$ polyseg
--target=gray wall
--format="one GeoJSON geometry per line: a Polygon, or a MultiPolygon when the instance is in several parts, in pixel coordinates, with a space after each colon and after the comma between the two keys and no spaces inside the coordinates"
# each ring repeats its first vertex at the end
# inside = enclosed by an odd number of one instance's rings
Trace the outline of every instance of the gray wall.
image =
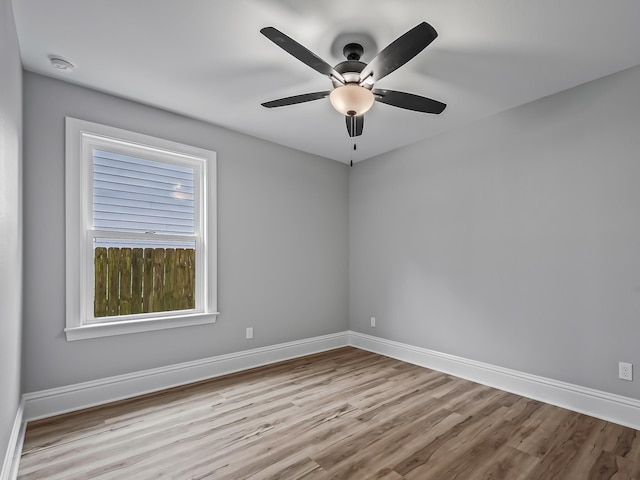
{"type": "Polygon", "coordinates": [[[0,0],[0,64],[3,68],[0,72],[0,462],[2,462],[18,407],[20,398],[20,354],[21,338],[22,260],[21,232],[22,228],[21,199],[22,182],[21,173],[22,97],[22,70],[12,8],[10,0],[0,0]]]}
{"type": "Polygon", "coordinates": [[[640,399],[640,382],[618,381],[618,361],[632,362],[640,369],[640,80],[639,66],[504,113],[455,131],[356,165],[350,178],[350,327],[354,330],[409,344],[640,399]],[[377,328],[369,327],[369,317],[377,316],[377,328]]]}
{"type": "Polygon", "coordinates": [[[24,73],[24,229],[25,281],[23,377],[26,393],[79,382],[346,330],[348,325],[348,167],[340,163],[289,149],[167,112],[30,73],[24,73]],[[211,149],[218,153],[218,298],[220,315],[216,324],[70,342],[64,337],[64,119],[66,115],[211,149]],[[244,340],[247,326],[254,327],[254,340],[244,340]]]}

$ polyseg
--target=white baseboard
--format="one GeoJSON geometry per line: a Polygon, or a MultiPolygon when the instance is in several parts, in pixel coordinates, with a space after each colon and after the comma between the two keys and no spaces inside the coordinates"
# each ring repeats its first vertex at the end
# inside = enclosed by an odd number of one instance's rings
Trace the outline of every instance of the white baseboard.
{"type": "Polygon", "coordinates": [[[455,356],[351,331],[349,337],[352,346],[394,358],[403,361],[446,373],[472,381],[571,410],[635,429],[640,431],[640,401],[635,399],[572,384],[455,356]]]}
{"type": "MultiPolygon", "coordinates": [[[[240,371],[349,345],[450,374],[479,383],[640,430],[640,401],[630,398],[480,362],[351,331],[338,333],[218,356],[206,359],[101,379],[47,390],[24,394],[19,414],[22,424],[28,421],[86,408],[240,371]]],[[[20,446],[22,442],[17,440],[15,445],[20,446]]],[[[19,436],[19,423],[16,431],[19,436]]]]}
{"type": "Polygon", "coordinates": [[[26,421],[24,421],[24,399],[22,399],[18,407],[12,430],[10,436],[9,442],[0,474],[0,480],[15,480],[17,477],[18,468],[22,450],[26,425],[26,421]]]}
{"type": "Polygon", "coordinates": [[[225,355],[117,376],[56,388],[24,394],[24,419],[29,421],[90,407],[207,379],[273,363],[341,347],[348,345],[348,331],[244,351],[225,355]]]}

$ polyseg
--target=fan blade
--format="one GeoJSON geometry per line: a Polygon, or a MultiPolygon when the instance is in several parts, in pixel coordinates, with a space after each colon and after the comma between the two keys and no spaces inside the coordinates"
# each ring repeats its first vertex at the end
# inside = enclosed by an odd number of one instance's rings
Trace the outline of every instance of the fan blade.
{"type": "Polygon", "coordinates": [[[374,82],[386,76],[413,58],[425,48],[437,37],[437,33],[433,27],[424,21],[418,25],[391,43],[376,56],[362,71],[360,75],[361,82],[362,84],[370,75],[374,82]]]}
{"type": "Polygon", "coordinates": [[[336,79],[343,84],[345,83],[345,78],[330,65],[305,47],[273,27],[264,27],[259,31],[265,36],[281,48],[296,58],[320,73],[336,79]]]}
{"type": "Polygon", "coordinates": [[[364,115],[357,116],[345,116],[347,129],[350,137],[354,137],[362,135],[364,124],[364,115]]]}
{"type": "Polygon", "coordinates": [[[263,103],[262,102],[262,106],[269,108],[271,108],[292,105],[316,100],[325,98],[329,96],[330,91],[324,91],[320,92],[316,92],[292,96],[279,99],[263,103]]]}
{"type": "Polygon", "coordinates": [[[377,101],[386,104],[401,108],[425,113],[440,114],[445,108],[447,104],[428,98],[413,94],[391,90],[381,89],[373,89],[372,91],[377,101]]]}

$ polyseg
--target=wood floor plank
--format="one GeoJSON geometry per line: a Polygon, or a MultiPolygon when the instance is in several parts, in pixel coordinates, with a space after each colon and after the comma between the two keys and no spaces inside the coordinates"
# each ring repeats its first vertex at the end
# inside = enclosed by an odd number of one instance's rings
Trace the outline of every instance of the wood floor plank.
{"type": "Polygon", "coordinates": [[[616,462],[617,470],[610,480],[636,480],[640,479],[640,462],[634,462],[629,460],[622,457],[616,457],[616,462]]]}
{"type": "MultiPolygon", "coordinates": [[[[459,423],[417,451],[393,468],[408,479],[433,479],[448,478],[442,474],[457,466],[473,448],[484,443],[487,436],[508,423],[502,418],[505,410],[504,406],[497,407],[490,406],[491,410],[485,410],[486,415],[468,416],[463,422],[459,423]]],[[[463,464],[464,469],[468,468],[463,464]]]]}
{"type": "Polygon", "coordinates": [[[513,448],[508,445],[504,445],[490,461],[483,466],[479,466],[474,471],[472,476],[480,480],[524,480],[532,478],[530,475],[532,470],[536,467],[539,462],[538,458],[525,453],[513,448]]]}
{"type": "MultiPolygon", "coordinates": [[[[525,453],[541,458],[545,456],[553,439],[562,419],[566,416],[566,412],[561,409],[534,401],[527,401],[529,409],[537,407],[527,418],[519,422],[520,426],[519,430],[514,434],[510,442],[513,447],[525,453]]],[[[517,422],[517,418],[512,420],[517,422]]]]}
{"type": "Polygon", "coordinates": [[[315,460],[336,478],[375,478],[383,472],[385,477],[392,476],[391,471],[403,478],[399,473],[393,470],[393,466],[406,457],[408,453],[417,448],[429,438],[434,438],[442,434],[464,419],[461,416],[443,409],[439,409],[401,427],[391,428],[387,434],[378,436],[379,430],[372,425],[368,429],[362,431],[360,436],[347,442],[341,442],[326,449],[315,460]],[[415,435],[416,431],[424,432],[420,435],[415,435]]]}
{"type": "Polygon", "coordinates": [[[555,437],[549,445],[549,449],[532,473],[537,478],[547,480],[562,478],[570,478],[571,472],[582,470],[581,476],[588,479],[586,465],[579,463],[579,454],[584,448],[591,449],[587,441],[590,433],[601,421],[585,415],[567,411],[566,418],[555,432],[555,437]]]}
{"type": "Polygon", "coordinates": [[[294,480],[411,480],[485,480],[584,480],[640,480],[640,435],[638,431],[355,348],[346,347],[119,402],[34,422],[28,424],[18,475],[18,479],[77,480],[155,479],[294,480]]]}

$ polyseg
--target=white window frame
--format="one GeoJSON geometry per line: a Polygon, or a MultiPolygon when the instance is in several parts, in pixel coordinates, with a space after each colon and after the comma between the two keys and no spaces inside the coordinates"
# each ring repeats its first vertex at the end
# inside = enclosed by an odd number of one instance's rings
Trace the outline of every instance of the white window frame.
{"type": "MultiPolygon", "coordinates": [[[[66,242],[66,339],[70,341],[172,328],[215,323],[217,316],[217,277],[216,152],[92,122],[66,117],[65,186],[66,242]],[[195,309],[95,318],[93,313],[94,275],[93,239],[110,237],[154,239],[144,234],[94,230],[93,225],[93,148],[106,150],[149,159],[192,166],[197,171],[195,220],[196,226],[196,276],[195,309]]],[[[194,237],[175,235],[162,235],[163,239],[194,241],[194,237]]]]}

